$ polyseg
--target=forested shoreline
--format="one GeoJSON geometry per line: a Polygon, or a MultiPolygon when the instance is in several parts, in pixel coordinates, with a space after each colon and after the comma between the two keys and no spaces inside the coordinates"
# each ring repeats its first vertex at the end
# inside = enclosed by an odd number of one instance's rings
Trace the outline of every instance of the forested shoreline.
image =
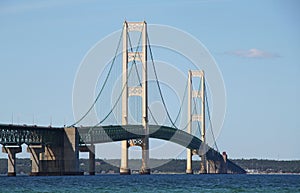
{"type": "MultiPolygon", "coordinates": [[[[233,162],[234,162],[243,168],[249,173],[300,173],[300,160],[288,161],[269,160],[257,159],[234,159],[233,162]]],[[[162,159],[152,159],[150,163],[154,163],[154,168],[151,169],[152,173],[185,173],[186,161],[187,160],[179,159],[166,160],[162,159]]],[[[120,160],[116,159],[108,160],[96,159],[96,173],[118,173],[120,160]]],[[[17,165],[16,172],[19,174],[29,174],[31,167],[31,163],[30,159],[26,158],[27,159],[17,159],[17,165]]],[[[129,167],[134,171],[132,172],[137,172],[141,165],[141,160],[129,160],[129,167]]],[[[0,159],[0,174],[7,174],[7,159],[0,159]]],[[[88,172],[89,165],[87,159],[80,159],[80,170],[84,172],[88,172]]],[[[195,173],[199,170],[200,162],[198,161],[193,161],[193,168],[195,173]]]]}

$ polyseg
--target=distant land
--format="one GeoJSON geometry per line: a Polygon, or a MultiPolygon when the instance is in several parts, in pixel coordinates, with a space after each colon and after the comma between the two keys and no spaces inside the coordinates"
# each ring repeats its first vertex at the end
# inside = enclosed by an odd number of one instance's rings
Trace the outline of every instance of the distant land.
{"type": "MultiPolygon", "coordinates": [[[[288,161],[269,160],[257,159],[233,159],[232,161],[246,170],[250,174],[300,174],[300,160],[288,161]]],[[[178,159],[167,160],[159,159],[151,159],[151,162],[161,166],[151,169],[152,173],[185,173],[186,160],[178,159]],[[165,162],[167,164],[160,165],[165,162]]],[[[115,166],[120,164],[120,160],[116,159],[108,160],[96,159],[96,173],[100,174],[115,173],[119,173],[119,168],[115,166]],[[107,164],[111,162],[113,164],[107,164]]],[[[29,174],[31,169],[31,163],[30,159],[26,158],[27,159],[18,159],[17,162],[17,170],[16,168],[18,174],[29,174]]],[[[141,165],[141,160],[129,160],[129,166],[134,172],[138,173],[138,169],[141,165]]],[[[0,159],[0,174],[7,174],[7,159],[0,159]]],[[[86,173],[88,172],[88,159],[80,159],[80,170],[86,173]]],[[[199,171],[200,161],[193,161],[193,168],[195,172],[199,171]]]]}

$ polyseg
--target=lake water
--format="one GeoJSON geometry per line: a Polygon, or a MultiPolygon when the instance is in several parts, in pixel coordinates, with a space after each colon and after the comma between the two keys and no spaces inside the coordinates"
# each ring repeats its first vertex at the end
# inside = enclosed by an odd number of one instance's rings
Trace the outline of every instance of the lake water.
{"type": "Polygon", "coordinates": [[[44,177],[32,177],[26,176],[8,177],[4,176],[0,177],[0,192],[82,192],[80,193],[89,192],[181,192],[263,192],[300,192],[300,175],[183,175],[175,174],[173,175],[167,174],[165,175],[131,175],[127,176],[113,175],[79,176],[66,176],[44,177]]]}

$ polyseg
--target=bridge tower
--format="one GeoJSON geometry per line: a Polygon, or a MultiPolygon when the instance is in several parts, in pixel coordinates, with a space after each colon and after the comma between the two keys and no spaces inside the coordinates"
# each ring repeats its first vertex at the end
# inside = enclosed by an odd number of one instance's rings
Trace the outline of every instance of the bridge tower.
{"type": "MultiPolygon", "coordinates": [[[[204,72],[202,69],[201,71],[197,70],[189,70],[188,75],[188,123],[187,132],[191,134],[192,134],[192,124],[195,120],[201,123],[201,139],[203,143],[204,144],[206,143],[205,132],[205,93],[204,76],[204,72]],[[200,114],[194,114],[193,111],[193,102],[194,98],[198,98],[202,101],[201,102],[200,108],[201,106],[200,114]],[[194,90],[193,85],[193,78],[195,77],[200,79],[200,85],[201,83],[200,89],[196,90],[194,90]]],[[[193,173],[192,166],[192,155],[198,153],[196,152],[200,150],[195,150],[187,149],[187,163],[186,172],[187,174],[191,174],[193,173]]],[[[205,150],[204,152],[201,156],[201,158],[200,173],[206,173],[206,161],[205,150]]],[[[201,145],[203,147],[206,145],[201,145]]]]}
{"type": "Polygon", "coordinates": [[[128,96],[140,96],[142,99],[142,124],[144,128],[146,136],[142,139],[138,140],[126,140],[122,141],[122,145],[120,174],[130,174],[130,170],[128,167],[128,148],[133,145],[141,146],[142,150],[142,166],[140,170],[140,174],[150,174],[150,169],[148,168],[149,156],[149,142],[148,111],[148,101],[147,96],[148,92],[147,79],[147,26],[146,22],[129,22],[125,21],[123,28],[123,61],[122,86],[123,90],[122,95],[122,125],[128,125],[128,96]],[[133,87],[128,87],[128,63],[137,61],[142,63],[142,80],[141,85],[133,87]],[[134,52],[132,51],[128,51],[128,33],[133,31],[141,33],[142,39],[142,50],[134,52]]]}

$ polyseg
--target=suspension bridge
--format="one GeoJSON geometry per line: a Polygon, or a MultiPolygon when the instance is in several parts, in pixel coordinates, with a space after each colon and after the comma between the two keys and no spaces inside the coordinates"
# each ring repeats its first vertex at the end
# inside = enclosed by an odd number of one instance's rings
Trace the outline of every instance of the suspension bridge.
{"type": "Polygon", "coordinates": [[[87,105],[86,110],[74,124],[62,127],[46,127],[31,125],[0,124],[0,142],[3,152],[8,154],[8,175],[16,176],[16,154],[22,151],[21,144],[27,144],[27,151],[31,154],[32,168],[31,175],[75,175],[82,174],[79,170],[79,152],[89,152],[89,174],[95,174],[95,144],[107,143],[121,141],[121,153],[120,174],[130,174],[131,170],[128,166],[128,152],[130,147],[135,146],[141,147],[142,163],[139,174],[150,174],[149,160],[149,139],[154,138],[178,144],[186,148],[187,155],[186,174],[192,174],[192,156],[199,156],[201,160],[200,173],[246,173],[243,169],[228,159],[225,152],[220,153],[215,141],[209,109],[204,70],[192,69],[186,72],[187,78],[183,96],[177,110],[177,114],[170,112],[170,106],[165,96],[163,87],[160,83],[147,29],[147,22],[129,22],[125,20],[115,54],[99,81],[99,91],[91,105],[87,105]],[[156,115],[148,102],[159,101],[162,105],[164,111],[156,115]],[[214,141],[214,147],[210,147],[206,141],[208,129],[214,141]],[[98,120],[91,120],[91,114],[97,110],[98,120]],[[151,72],[154,79],[151,86],[148,77],[151,72]],[[167,116],[165,120],[159,122],[158,118],[163,115],[167,116]],[[119,52],[122,43],[121,55],[119,52]],[[118,61],[121,57],[122,62],[118,61]],[[136,40],[134,43],[133,36],[136,40]],[[184,121],[182,117],[186,117],[184,121]]]}

